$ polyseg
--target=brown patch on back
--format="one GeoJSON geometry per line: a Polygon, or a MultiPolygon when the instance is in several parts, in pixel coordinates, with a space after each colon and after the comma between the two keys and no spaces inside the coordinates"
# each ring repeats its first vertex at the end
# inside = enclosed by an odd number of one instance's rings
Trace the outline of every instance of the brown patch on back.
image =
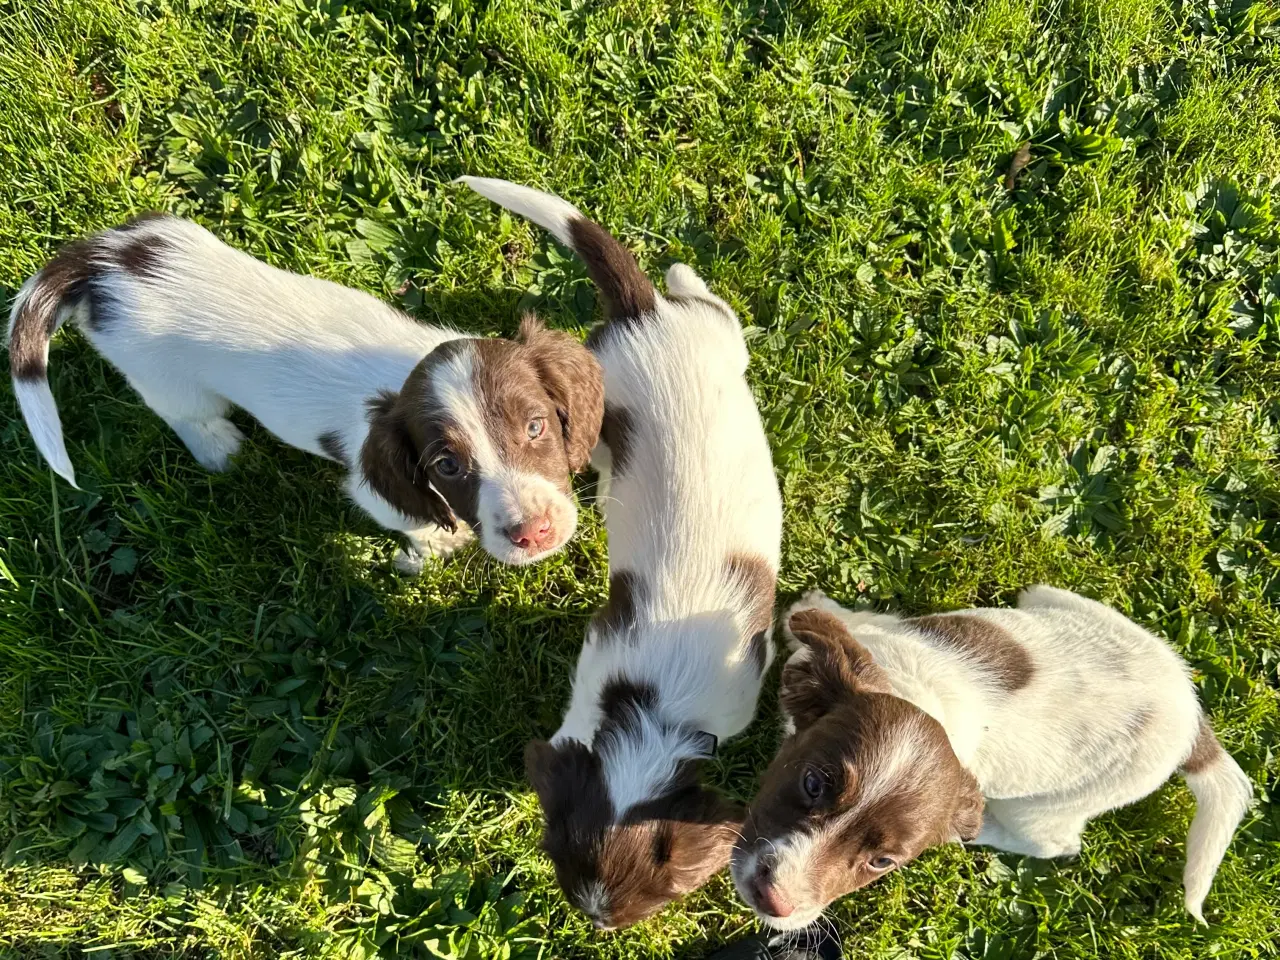
{"type": "Polygon", "coordinates": [[[631,463],[633,422],[630,412],[624,407],[606,403],[600,433],[600,438],[610,450],[610,470],[614,478],[623,475],[631,463]]]}
{"type": "Polygon", "coordinates": [[[153,280],[158,278],[171,246],[166,239],[145,233],[139,233],[135,236],[130,236],[114,250],[114,259],[118,266],[123,270],[142,280],[153,280]]]}
{"type": "Polygon", "coordinates": [[[592,619],[594,627],[602,637],[611,633],[625,630],[634,626],[637,618],[637,607],[644,602],[647,595],[647,586],[641,574],[628,570],[618,570],[610,573],[609,593],[607,603],[595,613],[592,619]]]}
{"type": "Polygon", "coordinates": [[[658,691],[652,684],[623,677],[614,677],[604,684],[599,695],[599,706],[604,719],[603,726],[615,727],[628,725],[638,711],[655,708],[658,701],[658,691]]]}
{"type": "Polygon", "coordinates": [[[931,640],[943,646],[966,654],[993,676],[1004,690],[1011,692],[1024,688],[1031,682],[1035,672],[1034,664],[1026,649],[1004,628],[981,617],[964,615],[937,614],[904,621],[924,633],[931,640]]]}
{"type": "Polygon", "coordinates": [[[579,217],[570,223],[569,228],[574,250],[584,263],[604,302],[606,319],[613,321],[621,319],[636,319],[655,310],[656,292],[651,282],[640,268],[631,252],[614,237],[597,224],[579,217]]]}
{"type": "Polygon", "coordinates": [[[758,673],[762,674],[768,662],[769,631],[772,625],[776,582],[776,573],[766,560],[755,554],[733,554],[726,560],[726,574],[729,581],[739,592],[745,607],[738,611],[750,636],[749,652],[755,663],[758,673]]]}
{"type": "Polygon", "coordinates": [[[89,309],[83,323],[91,330],[100,331],[110,321],[96,283],[110,269],[120,269],[144,280],[154,279],[164,259],[167,240],[138,233],[138,228],[151,220],[165,215],[144,215],[103,234],[74,241],[63,246],[38,274],[36,283],[16,319],[10,339],[10,368],[14,379],[31,381],[43,378],[46,373],[46,346],[56,329],[58,312],[63,307],[87,300],[89,309]],[[104,239],[110,234],[122,235],[123,241],[113,245],[104,239]]]}
{"type": "Polygon", "coordinates": [[[1200,773],[1220,760],[1224,751],[1216,737],[1208,720],[1202,716],[1200,722],[1197,736],[1190,754],[1179,768],[1182,773],[1192,775],[1200,773]]]}

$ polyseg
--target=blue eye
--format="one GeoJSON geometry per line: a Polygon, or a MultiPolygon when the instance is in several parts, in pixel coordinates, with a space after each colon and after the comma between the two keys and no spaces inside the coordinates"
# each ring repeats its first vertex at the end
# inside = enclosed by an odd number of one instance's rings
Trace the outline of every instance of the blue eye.
{"type": "Polygon", "coordinates": [[[447,454],[436,459],[432,464],[432,468],[442,476],[449,477],[455,476],[460,471],[460,466],[456,458],[451,455],[447,454]]]}
{"type": "Polygon", "coordinates": [[[540,437],[545,431],[545,418],[538,417],[530,420],[527,426],[527,434],[530,440],[534,440],[540,437]]]}
{"type": "Polygon", "coordinates": [[[880,856],[870,860],[869,865],[874,870],[882,872],[890,869],[895,866],[895,862],[892,858],[884,856],[880,856]]]}

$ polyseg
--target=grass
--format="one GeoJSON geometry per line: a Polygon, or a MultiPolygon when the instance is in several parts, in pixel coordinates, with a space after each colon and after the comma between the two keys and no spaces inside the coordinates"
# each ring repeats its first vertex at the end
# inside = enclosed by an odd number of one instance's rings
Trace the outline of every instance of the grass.
{"type": "MultiPolygon", "coordinates": [[[[939,850],[833,909],[852,957],[988,959],[1274,957],[1280,954],[1280,812],[1276,809],[1280,570],[1280,15],[1274,5],[1223,0],[869,0],[733,3],[417,0],[0,0],[0,286],[10,295],[62,242],[150,208],[192,216],[232,244],[273,263],[368,289],[430,320],[508,334],[528,304],[565,329],[586,330],[595,299],[581,269],[538,232],[448,183],[464,171],[530,182],[573,199],[625,239],[652,272],[676,257],[694,263],[750,324],[752,372],[786,498],[783,596],[818,584],[839,598],[918,612],[1009,601],[1021,585],[1044,580],[1100,597],[1170,639],[1186,656],[1220,733],[1264,798],[1223,862],[1202,929],[1181,911],[1179,881],[1192,802],[1180,782],[1090,825],[1081,859],[1054,864],[955,848],[939,850]]],[[[607,547],[595,516],[563,556],[531,570],[503,569],[472,551],[410,582],[390,572],[394,542],[338,497],[335,468],[255,431],[233,473],[210,477],[73,331],[56,339],[50,371],[84,492],[50,481],[3,385],[0,412],[0,956],[53,958],[700,957],[753,927],[725,878],[634,930],[603,936],[566,908],[538,846],[539,811],[521,776],[522,744],[555,728],[587,617],[603,597],[607,547]]],[[[753,729],[724,750],[713,778],[745,800],[778,737],[770,690],[753,729]]]]}

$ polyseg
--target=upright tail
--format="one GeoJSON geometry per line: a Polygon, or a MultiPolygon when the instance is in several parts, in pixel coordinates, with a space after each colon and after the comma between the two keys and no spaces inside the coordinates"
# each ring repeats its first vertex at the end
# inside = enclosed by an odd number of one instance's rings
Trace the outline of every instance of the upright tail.
{"type": "Polygon", "coordinates": [[[86,295],[91,272],[89,252],[73,242],[21,288],[11,309],[8,336],[11,376],[19,406],[38,449],[55,472],[76,487],[75,473],[65,446],[58,410],[47,380],[47,365],[50,340],[71,308],[86,295]]]}
{"type": "Polygon", "coordinates": [[[1237,826],[1254,801],[1253,785],[1241,769],[1221,746],[1207,720],[1202,717],[1197,738],[1190,755],[1179,769],[1196,799],[1196,809],[1187,840],[1187,858],[1183,879],[1186,909],[1203,924],[1202,904],[1237,826]]]}
{"type": "Polygon", "coordinates": [[[457,179],[485,197],[541,226],[576,254],[584,263],[604,302],[606,319],[610,321],[638,317],[655,309],[657,294],[652,283],[640,268],[631,252],[603,228],[583,216],[579,210],[561,198],[504,180],[464,176],[457,179]]]}

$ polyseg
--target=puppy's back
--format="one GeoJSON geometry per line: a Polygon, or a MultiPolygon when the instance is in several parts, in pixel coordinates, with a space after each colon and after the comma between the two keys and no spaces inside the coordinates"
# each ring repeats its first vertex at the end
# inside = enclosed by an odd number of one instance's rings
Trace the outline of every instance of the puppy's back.
{"type": "Polygon", "coordinates": [[[1025,669],[1006,683],[995,682],[986,699],[986,731],[971,767],[989,797],[1021,796],[1045,791],[1048,783],[1057,791],[1088,790],[1097,782],[1122,775],[1141,783],[1132,799],[1144,795],[1168,777],[1186,755],[1198,732],[1200,709],[1185,663],[1165,642],[1108,607],[1066,591],[1040,586],[1023,593],[1017,610],[966,611],[949,617],[979,616],[999,638],[1025,654],[1025,669]]]}

